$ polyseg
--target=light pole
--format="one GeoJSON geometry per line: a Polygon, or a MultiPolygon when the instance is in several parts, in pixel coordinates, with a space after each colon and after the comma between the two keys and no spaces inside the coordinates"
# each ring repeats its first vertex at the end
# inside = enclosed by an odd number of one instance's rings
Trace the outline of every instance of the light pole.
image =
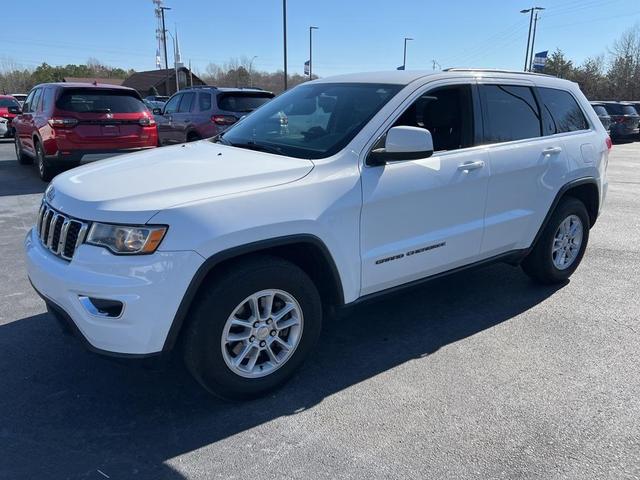
{"type": "Polygon", "coordinates": [[[529,70],[531,73],[535,52],[535,42],[537,26],[538,18],[538,11],[536,11],[535,14],[534,18],[533,31],[533,35],[531,45],[531,52],[529,64],[529,70]]]}
{"type": "Polygon", "coordinates": [[[161,15],[162,23],[162,33],[163,43],[165,62],[165,71],[166,75],[165,82],[165,95],[169,95],[169,76],[168,61],[166,41],[165,13],[165,10],[171,10],[171,7],[160,6],[161,15]]]}
{"type": "Polygon", "coordinates": [[[287,25],[286,14],[287,0],[283,0],[283,32],[284,54],[284,90],[286,91],[288,89],[288,85],[287,56],[287,25]]]}
{"type": "Polygon", "coordinates": [[[525,14],[530,13],[530,18],[528,34],[526,52],[525,54],[524,71],[527,71],[529,60],[529,50],[530,46],[534,12],[545,9],[541,7],[530,7],[532,8],[522,10],[519,12],[525,14]]]}
{"type": "Polygon", "coordinates": [[[314,26],[310,26],[309,29],[309,80],[312,80],[312,31],[318,29],[318,27],[314,26]]]}
{"type": "Polygon", "coordinates": [[[413,39],[414,38],[405,37],[404,40],[404,44],[403,61],[402,70],[405,70],[406,68],[406,61],[407,45],[407,41],[412,41],[413,39]]]}
{"type": "Polygon", "coordinates": [[[252,76],[252,68],[254,60],[258,57],[254,55],[250,61],[249,66],[250,85],[251,89],[253,87],[252,76]]]}
{"type": "Polygon", "coordinates": [[[177,64],[176,56],[177,46],[176,38],[174,37],[170,31],[166,32],[170,35],[172,39],[174,52],[173,51],[174,57],[174,69],[176,84],[176,94],[179,90],[179,82],[177,64]]]}

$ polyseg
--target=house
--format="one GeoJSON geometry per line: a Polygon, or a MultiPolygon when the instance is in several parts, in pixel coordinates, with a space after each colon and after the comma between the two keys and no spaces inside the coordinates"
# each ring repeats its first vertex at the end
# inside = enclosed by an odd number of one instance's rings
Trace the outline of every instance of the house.
{"type": "Polygon", "coordinates": [[[164,95],[168,96],[173,94],[177,91],[176,78],[176,71],[180,89],[193,85],[196,86],[205,85],[207,84],[185,67],[180,67],[176,69],[162,69],[147,71],[137,72],[125,79],[122,85],[136,90],[144,97],[151,95],[164,95]]]}

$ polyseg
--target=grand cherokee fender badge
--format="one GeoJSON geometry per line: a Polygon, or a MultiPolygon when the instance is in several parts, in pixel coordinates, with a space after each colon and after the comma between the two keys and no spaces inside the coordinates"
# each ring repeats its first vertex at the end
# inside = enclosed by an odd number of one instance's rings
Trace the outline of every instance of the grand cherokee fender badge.
{"type": "Polygon", "coordinates": [[[375,264],[377,265],[385,263],[407,257],[426,252],[446,245],[446,242],[441,242],[436,244],[435,244],[407,251],[407,252],[383,258],[376,260],[375,264]]]}

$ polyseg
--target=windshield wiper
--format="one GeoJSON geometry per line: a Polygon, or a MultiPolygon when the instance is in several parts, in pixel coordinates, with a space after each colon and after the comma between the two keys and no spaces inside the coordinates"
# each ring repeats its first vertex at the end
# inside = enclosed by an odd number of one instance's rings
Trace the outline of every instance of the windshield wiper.
{"type": "Polygon", "coordinates": [[[103,108],[105,109],[98,109],[88,110],[87,113],[111,113],[111,109],[107,108],[103,108]]]}
{"type": "Polygon", "coordinates": [[[248,142],[240,143],[230,143],[233,147],[243,148],[257,151],[281,155],[282,153],[280,148],[268,146],[263,144],[259,144],[252,141],[248,142]]]}

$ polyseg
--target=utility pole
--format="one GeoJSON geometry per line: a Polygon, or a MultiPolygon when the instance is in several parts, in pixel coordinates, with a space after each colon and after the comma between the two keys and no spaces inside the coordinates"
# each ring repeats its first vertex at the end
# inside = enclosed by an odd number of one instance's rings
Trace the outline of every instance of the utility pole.
{"type": "Polygon", "coordinates": [[[169,95],[169,78],[168,59],[166,41],[165,13],[165,10],[171,10],[171,7],[160,6],[159,8],[161,12],[162,24],[162,35],[164,51],[165,63],[165,71],[166,75],[165,82],[165,95],[169,95]]]}
{"type": "Polygon", "coordinates": [[[529,63],[529,52],[533,22],[534,13],[540,10],[544,10],[546,8],[538,7],[530,7],[532,8],[522,10],[519,12],[524,14],[528,13],[530,14],[530,18],[528,34],[526,52],[525,54],[524,71],[526,71],[529,63]]]}
{"type": "Polygon", "coordinates": [[[529,64],[529,69],[530,73],[532,71],[533,63],[535,52],[535,42],[537,26],[538,18],[538,11],[536,11],[535,14],[534,18],[533,31],[533,35],[531,45],[531,52],[529,64]]]}
{"type": "Polygon", "coordinates": [[[312,80],[312,32],[315,28],[316,31],[319,28],[315,26],[310,26],[309,29],[309,80],[312,80]]]}
{"type": "Polygon", "coordinates": [[[404,40],[404,46],[403,59],[403,63],[402,70],[405,70],[406,68],[406,61],[407,45],[407,41],[410,41],[414,39],[412,38],[405,37],[404,40]]]}
{"type": "Polygon", "coordinates": [[[288,88],[288,82],[287,59],[287,25],[286,14],[287,0],[283,0],[283,32],[284,54],[284,90],[286,91],[288,88]]]}

